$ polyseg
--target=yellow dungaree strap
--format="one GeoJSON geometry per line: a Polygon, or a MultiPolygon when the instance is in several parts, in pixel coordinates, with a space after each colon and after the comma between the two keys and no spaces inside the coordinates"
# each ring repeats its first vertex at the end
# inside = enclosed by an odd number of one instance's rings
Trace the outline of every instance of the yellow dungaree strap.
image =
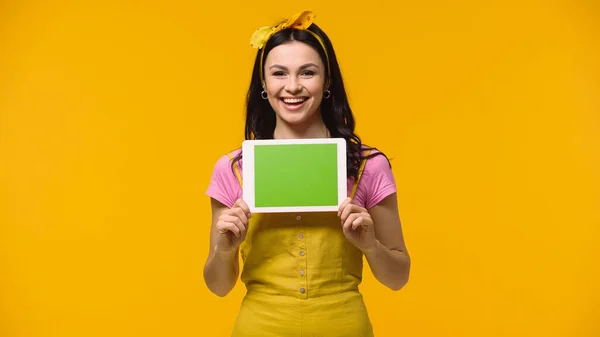
{"type": "MultiPolygon", "coordinates": [[[[237,165],[234,165],[234,168],[235,174],[238,180],[241,187],[243,187],[242,180],[241,176],[239,172],[238,167],[237,165]]],[[[232,153],[228,153],[229,158],[232,160],[235,158],[230,154],[232,153]]]]}
{"type": "MultiPolygon", "coordinates": [[[[364,170],[364,169],[367,159],[363,159],[360,166],[358,174],[358,177],[355,182],[352,189],[350,196],[352,198],[354,198],[360,179],[364,170]]],[[[371,151],[371,149],[370,149],[366,151],[365,157],[369,155],[371,151]]]]}

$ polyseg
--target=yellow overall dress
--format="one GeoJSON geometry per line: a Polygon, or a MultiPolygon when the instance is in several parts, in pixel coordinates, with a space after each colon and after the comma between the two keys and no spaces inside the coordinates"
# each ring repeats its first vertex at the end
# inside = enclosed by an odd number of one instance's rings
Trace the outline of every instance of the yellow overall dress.
{"type": "MultiPolygon", "coordinates": [[[[349,242],[342,233],[341,221],[336,212],[317,212],[313,213],[276,213],[254,214],[249,220],[248,233],[240,248],[243,265],[241,279],[246,285],[247,293],[243,300],[232,333],[232,337],[312,337],[316,336],[331,337],[362,337],[373,336],[372,328],[362,296],[357,289],[362,279],[363,257],[362,252],[349,242]]],[[[351,192],[353,198],[365,164],[364,160],[351,192]]],[[[235,166],[237,179],[242,183],[239,172],[235,166]]]]}

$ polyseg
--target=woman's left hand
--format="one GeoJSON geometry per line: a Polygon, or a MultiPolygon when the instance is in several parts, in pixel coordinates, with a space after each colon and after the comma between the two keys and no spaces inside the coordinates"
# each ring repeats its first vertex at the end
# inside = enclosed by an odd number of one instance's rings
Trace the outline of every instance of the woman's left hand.
{"type": "Polygon", "coordinates": [[[345,236],[350,242],[363,252],[367,251],[376,246],[377,242],[374,229],[374,224],[371,216],[366,209],[355,204],[351,198],[347,198],[340,206],[338,211],[338,215],[341,219],[342,228],[345,236]]]}

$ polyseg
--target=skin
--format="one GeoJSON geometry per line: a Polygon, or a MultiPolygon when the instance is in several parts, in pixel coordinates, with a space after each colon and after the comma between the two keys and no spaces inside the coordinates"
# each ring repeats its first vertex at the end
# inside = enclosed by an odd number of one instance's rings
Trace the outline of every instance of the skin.
{"type": "MultiPolygon", "coordinates": [[[[324,138],[329,136],[321,117],[320,105],[326,88],[324,87],[326,70],[318,54],[312,47],[297,41],[292,42],[272,48],[265,61],[265,89],[269,102],[276,113],[275,139],[294,138],[324,138]],[[306,100],[299,109],[288,109],[281,99],[301,97],[306,100]]],[[[369,210],[356,205],[350,197],[339,206],[340,227],[347,240],[363,252],[376,279],[390,289],[399,290],[408,282],[410,266],[410,258],[405,245],[397,205],[397,197],[394,193],[369,210]]],[[[230,208],[211,198],[212,220],[210,239],[210,251],[204,270],[205,281],[209,289],[218,296],[225,296],[233,289],[239,275],[239,247],[245,238],[251,213],[246,203],[241,198],[230,208]]]]}
{"type": "Polygon", "coordinates": [[[324,86],[326,70],[317,52],[306,44],[296,41],[278,46],[270,51],[265,61],[265,89],[270,104],[276,112],[276,126],[273,137],[277,139],[288,138],[295,138],[326,137],[327,129],[321,117],[320,105],[326,88],[324,86]],[[282,100],[284,98],[299,98],[297,97],[307,98],[299,110],[288,110],[282,100]]]}

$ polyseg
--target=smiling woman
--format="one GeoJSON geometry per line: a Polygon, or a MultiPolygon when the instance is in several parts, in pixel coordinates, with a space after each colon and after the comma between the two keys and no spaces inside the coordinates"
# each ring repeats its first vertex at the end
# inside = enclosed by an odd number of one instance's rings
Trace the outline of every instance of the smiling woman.
{"type": "Polygon", "coordinates": [[[313,48],[301,42],[293,41],[273,49],[268,55],[266,61],[267,73],[265,83],[265,90],[270,104],[276,112],[277,121],[284,127],[289,127],[290,124],[299,124],[304,123],[314,125],[319,123],[308,123],[313,119],[319,118],[321,113],[319,107],[324,95],[325,67],[318,54],[313,48]]]}
{"type": "Polygon", "coordinates": [[[242,197],[242,158],[239,150],[222,157],[216,164],[207,193],[211,197],[212,215],[210,250],[204,269],[205,283],[213,293],[224,297],[234,287],[239,273],[239,253],[244,263],[241,278],[248,290],[233,329],[233,336],[355,336],[360,337],[373,336],[373,330],[366,307],[358,287],[362,279],[363,256],[367,260],[374,275],[381,283],[394,290],[400,290],[408,281],[410,261],[404,242],[397,206],[395,181],[387,157],[376,149],[364,146],[354,131],[355,126],[333,47],[324,32],[312,22],[315,16],[310,12],[302,12],[276,26],[259,28],[250,43],[259,48],[247,97],[246,139],[344,138],[347,145],[347,190],[350,197],[340,204],[337,213],[276,213],[252,214],[242,197]]]}
{"type": "MultiPolygon", "coordinates": [[[[366,148],[356,133],[354,116],[348,100],[341,72],[332,43],[325,33],[313,21],[315,15],[311,12],[302,12],[292,16],[286,21],[272,27],[268,26],[259,28],[251,37],[251,45],[259,49],[255,61],[247,97],[245,139],[300,138],[320,138],[324,137],[343,138],[347,140],[348,156],[347,165],[349,177],[357,179],[360,165],[363,159],[385,155],[377,151],[366,157],[363,155],[366,148]],[[300,99],[304,103],[294,104],[300,99]]],[[[241,152],[235,158],[234,162],[241,160],[241,152]]]]}

